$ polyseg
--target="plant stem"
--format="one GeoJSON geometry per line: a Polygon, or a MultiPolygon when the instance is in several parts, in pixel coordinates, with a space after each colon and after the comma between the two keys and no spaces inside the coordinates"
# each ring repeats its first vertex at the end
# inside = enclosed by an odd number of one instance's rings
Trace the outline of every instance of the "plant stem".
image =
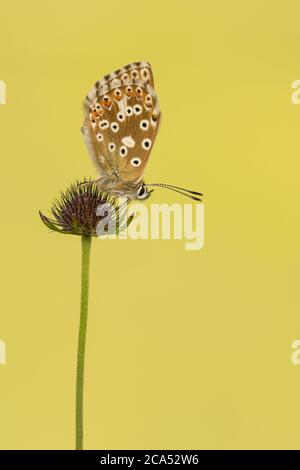
{"type": "Polygon", "coordinates": [[[89,267],[91,243],[92,239],[88,236],[82,236],[82,254],[81,277],[81,297],[80,320],[78,340],[77,365],[76,392],[76,450],[83,450],[83,402],[84,380],[84,369],[85,355],[86,333],[87,329],[88,307],[89,275],[89,267]]]}

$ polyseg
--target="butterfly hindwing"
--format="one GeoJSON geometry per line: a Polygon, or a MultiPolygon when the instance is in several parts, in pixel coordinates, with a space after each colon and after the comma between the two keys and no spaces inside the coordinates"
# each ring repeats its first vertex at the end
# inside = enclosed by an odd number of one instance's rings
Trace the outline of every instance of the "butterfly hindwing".
{"type": "Polygon", "coordinates": [[[115,184],[120,188],[128,182],[137,182],[142,178],[158,129],[160,114],[158,102],[153,86],[153,78],[150,65],[145,62],[138,62],[126,66],[106,76],[95,84],[86,97],[84,104],[86,116],[82,130],[88,150],[101,176],[108,179],[114,175],[116,179],[115,184]]]}

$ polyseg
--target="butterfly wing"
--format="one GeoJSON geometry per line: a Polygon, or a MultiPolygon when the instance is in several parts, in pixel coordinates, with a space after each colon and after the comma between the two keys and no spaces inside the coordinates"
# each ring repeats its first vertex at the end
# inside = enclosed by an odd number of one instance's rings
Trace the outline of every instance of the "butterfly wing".
{"type": "Polygon", "coordinates": [[[87,148],[94,163],[99,173],[111,186],[115,185],[116,189],[120,189],[128,183],[136,183],[141,180],[157,133],[160,117],[160,111],[154,88],[153,77],[150,64],[144,62],[137,62],[126,66],[106,76],[95,84],[86,97],[84,104],[86,116],[82,130],[87,148]]]}

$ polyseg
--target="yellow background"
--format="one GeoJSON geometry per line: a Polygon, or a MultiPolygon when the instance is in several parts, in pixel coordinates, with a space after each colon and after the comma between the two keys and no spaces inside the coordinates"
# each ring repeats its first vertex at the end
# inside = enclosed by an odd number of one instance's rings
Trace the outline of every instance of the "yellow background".
{"type": "MultiPolygon", "coordinates": [[[[184,251],[183,241],[94,241],[92,249],[91,288],[86,365],[85,414],[85,448],[164,449],[299,448],[300,394],[300,367],[291,364],[291,342],[300,337],[299,262],[299,201],[300,107],[291,103],[291,82],[300,78],[300,5],[298,1],[198,1],[65,1],[39,1],[1,2],[0,59],[0,79],[7,83],[7,105],[0,105],[1,201],[1,295],[0,338],[7,343],[7,364],[0,366],[0,448],[5,449],[69,449],[74,447],[74,384],[79,305],[80,238],[50,233],[39,220],[38,210],[48,211],[51,200],[76,179],[94,175],[80,132],[82,121],[81,102],[95,80],[130,61],[147,60],[152,64],[163,120],[146,173],[146,180],[168,182],[198,189],[205,193],[205,248],[197,252],[184,251]]],[[[146,203],[189,202],[175,193],[157,190],[146,203]]]]}

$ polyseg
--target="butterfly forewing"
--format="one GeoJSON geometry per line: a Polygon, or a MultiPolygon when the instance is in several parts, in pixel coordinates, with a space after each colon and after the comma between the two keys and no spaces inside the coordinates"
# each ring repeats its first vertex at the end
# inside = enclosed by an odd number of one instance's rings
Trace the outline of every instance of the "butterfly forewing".
{"type": "Polygon", "coordinates": [[[95,84],[88,94],[84,103],[86,116],[82,130],[89,152],[100,174],[111,188],[114,184],[120,190],[128,183],[137,183],[142,177],[157,133],[160,117],[160,111],[156,95],[153,86],[153,78],[150,65],[145,62],[138,62],[126,66],[106,76],[95,84]]]}

